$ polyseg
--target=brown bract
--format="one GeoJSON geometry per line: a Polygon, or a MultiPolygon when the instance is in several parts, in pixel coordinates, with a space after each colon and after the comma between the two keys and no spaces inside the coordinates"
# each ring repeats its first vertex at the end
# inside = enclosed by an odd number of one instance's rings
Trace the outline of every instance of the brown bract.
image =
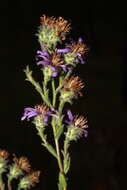
{"type": "Polygon", "coordinates": [[[61,59],[60,54],[59,54],[55,52],[52,56],[52,59],[51,60],[53,65],[57,67],[58,67],[64,63],[65,62],[61,59]]]}
{"type": "Polygon", "coordinates": [[[9,153],[5,150],[0,149],[0,158],[7,159],[9,157],[9,153]]]}
{"type": "Polygon", "coordinates": [[[39,181],[40,171],[32,171],[31,173],[26,176],[31,180],[31,186],[33,186],[34,187],[36,182],[37,184],[39,181]]]}
{"type": "Polygon", "coordinates": [[[87,45],[81,42],[77,42],[76,44],[75,42],[73,43],[72,44],[70,47],[73,53],[77,53],[84,54],[88,52],[88,48],[87,45]]]}
{"type": "Polygon", "coordinates": [[[80,95],[82,95],[80,92],[81,89],[84,88],[84,85],[81,79],[77,76],[78,77],[72,76],[69,78],[65,79],[64,84],[65,82],[65,88],[63,89],[68,90],[72,90],[75,94],[76,96],[79,92],[80,95]]]}
{"type": "Polygon", "coordinates": [[[60,16],[57,20],[56,18],[56,23],[55,23],[58,33],[66,32],[64,33],[66,33],[70,31],[71,27],[70,28],[70,23],[67,23],[69,22],[61,17],[60,16]]]}
{"type": "Polygon", "coordinates": [[[42,23],[48,26],[54,27],[55,22],[56,18],[52,17],[49,17],[45,15],[44,15],[41,17],[40,18],[41,23],[42,23]]]}
{"type": "Polygon", "coordinates": [[[31,168],[31,166],[27,157],[21,156],[23,157],[18,158],[14,155],[12,156],[14,156],[13,160],[19,168],[27,172],[30,172],[31,168]]]}
{"type": "Polygon", "coordinates": [[[74,120],[73,121],[75,126],[81,128],[88,128],[87,121],[87,119],[82,116],[80,116],[76,115],[75,117],[74,115],[74,120]]]}
{"type": "Polygon", "coordinates": [[[50,27],[55,29],[57,33],[56,33],[59,37],[61,34],[62,33],[66,33],[70,31],[71,27],[70,28],[70,23],[68,21],[61,17],[57,18],[53,17],[49,17],[45,15],[44,14],[41,18],[40,16],[41,23],[46,25],[50,27]]]}
{"type": "Polygon", "coordinates": [[[35,107],[35,108],[39,114],[43,115],[44,117],[46,115],[49,110],[49,109],[46,105],[42,104],[37,104],[35,107]]]}

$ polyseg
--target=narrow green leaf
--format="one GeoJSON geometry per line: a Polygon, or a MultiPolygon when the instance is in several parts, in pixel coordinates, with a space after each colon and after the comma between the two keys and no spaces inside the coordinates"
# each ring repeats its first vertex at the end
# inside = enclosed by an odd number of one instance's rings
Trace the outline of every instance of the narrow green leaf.
{"type": "Polygon", "coordinates": [[[53,145],[48,144],[50,143],[43,144],[42,142],[42,145],[46,147],[49,152],[56,158],[57,158],[57,156],[56,152],[52,146],[53,145]]]}
{"type": "Polygon", "coordinates": [[[69,153],[67,153],[64,158],[64,173],[67,174],[70,168],[70,164],[71,160],[69,153]]]}

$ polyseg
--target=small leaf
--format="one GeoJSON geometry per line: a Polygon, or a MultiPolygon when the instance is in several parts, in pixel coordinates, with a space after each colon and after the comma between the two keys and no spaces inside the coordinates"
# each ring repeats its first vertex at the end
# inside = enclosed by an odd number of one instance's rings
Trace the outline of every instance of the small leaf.
{"type": "Polygon", "coordinates": [[[59,126],[56,130],[56,134],[55,138],[58,140],[61,135],[63,131],[63,126],[59,126]]]}
{"type": "Polygon", "coordinates": [[[64,173],[67,174],[70,168],[70,164],[71,160],[69,153],[67,153],[64,158],[64,173]]]}
{"type": "Polygon", "coordinates": [[[46,147],[49,152],[56,158],[57,158],[57,156],[56,152],[52,146],[53,145],[51,145],[48,143],[44,144],[41,144],[46,147]]]}

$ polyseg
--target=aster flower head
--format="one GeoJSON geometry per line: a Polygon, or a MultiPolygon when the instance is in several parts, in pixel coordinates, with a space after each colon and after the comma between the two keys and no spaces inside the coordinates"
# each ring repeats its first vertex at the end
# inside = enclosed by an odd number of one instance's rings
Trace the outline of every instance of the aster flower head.
{"type": "Polygon", "coordinates": [[[19,168],[24,171],[29,172],[31,170],[31,166],[27,157],[21,156],[23,157],[18,158],[14,155],[12,156],[14,156],[13,160],[14,162],[17,166],[19,168]]]}
{"type": "Polygon", "coordinates": [[[87,121],[87,119],[82,116],[74,115],[74,117],[72,113],[69,109],[67,112],[68,118],[69,119],[65,122],[68,124],[68,129],[66,134],[68,139],[70,139],[70,141],[74,140],[78,140],[77,139],[84,135],[86,137],[88,136],[88,132],[87,132],[86,128],[88,128],[87,121]]]}
{"type": "Polygon", "coordinates": [[[41,18],[40,16],[41,25],[39,29],[39,31],[38,35],[40,44],[44,44],[48,46],[49,47],[56,46],[57,42],[61,42],[61,40],[64,40],[66,35],[70,30],[70,22],[69,24],[67,20],[66,20],[61,17],[57,18],[53,17],[49,17],[45,15],[44,14],[41,18]]]}
{"type": "Polygon", "coordinates": [[[48,79],[46,80],[50,80],[51,77],[55,77],[57,76],[59,71],[62,70],[66,71],[67,70],[67,66],[64,64],[64,60],[62,59],[60,54],[56,52],[55,52],[52,54],[51,54],[47,51],[42,49],[42,51],[37,51],[37,59],[39,59],[39,61],[37,61],[37,65],[41,65],[45,67],[43,67],[44,76],[48,79]]]}
{"type": "Polygon", "coordinates": [[[61,99],[66,100],[66,101],[71,99],[73,98],[77,98],[78,95],[82,96],[82,93],[80,92],[83,87],[84,89],[84,85],[81,79],[77,76],[75,77],[76,76],[71,76],[71,77],[66,79],[63,81],[64,87],[61,91],[61,99]]]}
{"type": "Polygon", "coordinates": [[[73,42],[71,44],[67,44],[67,47],[64,49],[58,49],[57,52],[64,54],[64,58],[67,65],[77,66],[75,65],[80,62],[82,64],[84,64],[85,63],[84,58],[84,54],[86,54],[89,50],[88,46],[84,43],[82,38],[80,38],[79,37],[78,42],[71,41],[73,42]]]}
{"type": "Polygon", "coordinates": [[[54,114],[54,110],[52,110],[45,105],[43,104],[36,104],[34,108],[28,107],[24,109],[24,113],[21,119],[21,120],[25,120],[25,119],[29,120],[30,118],[34,117],[34,121],[33,122],[36,126],[37,127],[42,127],[46,125],[48,121],[49,116],[58,117],[56,116],[58,115],[54,114]]]}
{"type": "Polygon", "coordinates": [[[0,174],[1,174],[6,171],[7,167],[7,164],[8,160],[7,160],[9,156],[9,154],[6,150],[0,149],[0,174]]]}
{"type": "Polygon", "coordinates": [[[36,183],[40,182],[39,181],[40,171],[31,171],[29,174],[22,178],[21,178],[19,183],[18,186],[20,189],[31,189],[31,187],[34,187],[36,183]]]}
{"type": "Polygon", "coordinates": [[[10,170],[8,175],[9,177],[9,179],[13,180],[11,179],[16,179],[20,176],[24,174],[24,172],[30,172],[31,168],[30,164],[27,158],[23,156],[19,158],[16,157],[14,153],[13,157],[14,155],[13,159],[14,163],[10,166],[10,170]]]}

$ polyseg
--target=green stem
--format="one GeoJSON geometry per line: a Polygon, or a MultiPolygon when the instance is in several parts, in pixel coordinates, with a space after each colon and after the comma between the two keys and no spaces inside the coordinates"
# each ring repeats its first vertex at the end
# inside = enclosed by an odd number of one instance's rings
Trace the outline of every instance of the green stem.
{"type": "Polygon", "coordinates": [[[53,107],[55,107],[56,101],[56,97],[57,93],[56,93],[54,80],[52,80],[52,86],[53,94],[53,98],[52,103],[53,107]]]}
{"type": "Polygon", "coordinates": [[[8,179],[8,190],[12,190],[11,183],[12,180],[10,179],[8,179]]]}
{"type": "Polygon", "coordinates": [[[2,178],[2,174],[0,174],[0,190],[4,190],[5,188],[5,186],[2,178]]]}
{"type": "Polygon", "coordinates": [[[62,100],[60,102],[59,109],[59,113],[61,116],[65,102],[62,100]]]}
{"type": "Polygon", "coordinates": [[[58,139],[57,141],[56,136],[55,122],[55,118],[52,119],[52,123],[54,138],[56,148],[57,158],[59,168],[61,173],[63,173],[63,168],[62,164],[60,151],[58,139]]]}

